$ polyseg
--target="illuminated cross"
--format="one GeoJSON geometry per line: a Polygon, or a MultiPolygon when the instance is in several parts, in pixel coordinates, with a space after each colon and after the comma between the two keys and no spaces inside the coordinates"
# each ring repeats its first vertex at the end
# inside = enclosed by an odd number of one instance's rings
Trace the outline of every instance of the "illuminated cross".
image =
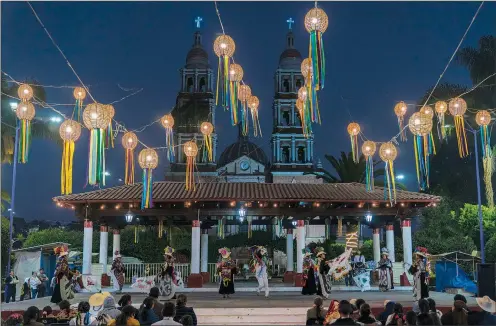
{"type": "Polygon", "coordinates": [[[287,21],[287,22],[289,25],[289,29],[291,30],[292,29],[292,25],[294,22],[295,21],[291,18],[290,17],[287,21]]]}
{"type": "Polygon", "coordinates": [[[196,24],[196,26],[199,30],[200,26],[200,25],[203,20],[202,18],[198,16],[195,20],[196,24]]]}

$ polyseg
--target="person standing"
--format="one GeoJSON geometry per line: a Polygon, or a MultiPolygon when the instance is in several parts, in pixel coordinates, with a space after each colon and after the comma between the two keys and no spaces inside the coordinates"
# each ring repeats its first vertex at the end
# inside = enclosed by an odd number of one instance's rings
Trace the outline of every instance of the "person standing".
{"type": "Polygon", "coordinates": [[[317,277],[315,271],[315,264],[312,258],[312,253],[308,249],[304,249],[303,268],[303,285],[301,293],[304,295],[313,295],[317,293],[317,277]]]}
{"type": "Polygon", "coordinates": [[[253,264],[255,271],[255,275],[257,279],[258,283],[258,287],[257,294],[261,294],[260,293],[263,288],[265,291],[265,297],[269,297],[268,273],[268,265],[267,250],[262,246],[254,246],[249,249],[252,251],[253,259],[253,264]]]}
{"type": "Polygon", "coordinates": [[[16,292],[16,287],[19,282],[18,278],[14,275],[14,271],[12,269],[9,274],[9,276],[7,276],[5,280],[6,288],[6,298],[5,302],[9,304],[10,301],[15,302],[16,292]]]}
{"type": "Polygon", "coordinates": [[[426,248],[422,247],[417,247],[414,253],[414,260],[413,264],[409,269],[409,273],[413,275],[414,277],[413,295],[416,301],[429,297],[429,288],[428,288],[430,268],[430,263],[428,259],[428,252],[426,248]]]}
{"type": "Polygon", "coordinates": [[[229,295],[235,293],[234,284],[234,275],[237,274],[237,268],[234,261],[230,257],[231,254],[230,249],[224,247],[219,249],[218,251],[221,256],[221,258],[217,266],[217,272],[220,277],[219,294],[223,294],[223,298],[229,298],[229,295]]]}
{"type": "Polygon", "coordinates": [[[318,283],[317,290],[318,288],[317,294],[322,295],[326,299],[328,298],[331,292],[331,279],[329,274],[330,268],[329,264],[326,260],[326,254],[323,247],[317,247],[316,250],[316,254],[318,265],[317,273],[318,277],[318,283]]]}
{"type": "Polygon", "coordinates": [[[175,251],[173,247],[167,246],[164,250],[164,263],[161,267],[161,271],[155,278],[155,282],[158,287],[160,292],[160,296],[164,297],[165,300],[174,299],[176,290],[178,283],[177,277],[174,266],[175,259],[173,255],[175,251]]]}
{"type": "Polygon", "coordinates": [[[47,288],[48,278],[46,274],[45,273],[43,268],[40,268],[38,275],[39,281],[40,279],[40,283],[38,286],[38,298],[40,298],[45,297],[47,288]]]}
{"type": "Polygon", "coordinates": [[[113,281],[114,289],[118,292],[116,293],[121,293],[122,291],[123,286],[124,282],[124,274],[125,272],[121,257],[119,251],[115,251],[115,257],[111,267],[110,273],[113,281]]]}
{"type": "Polygon", "coordinates": [[[68,254],[68,250],[66,246],[61,246],[54,249],[55,253],[59,256],[59,260],[55,271],[56,281],[57,281],[51,298],[51,302],[57,304],[64,300],[69,300],[74,298],[74,294],[71,283],[72,273],[69,268],[67,257],[68,254]]]}
{"type": "Polygon", "coordinates": [[[382,248],[381,254],[381,258],[378,264],[379,274],[379,287],[380,291],[388,291],[394,288],[393,283],[392,261],[389,258],[389,252],[387,248],[382,248]]]}
{"type": "Polygon", "coordinates": [[[34,271],[33,270],[32,275],[29,279],[29,285],[31,289],[31,299],[35,299],[37,297],[38,291],[38,287],[41,283],[41,282],[38,277],[36,272],[34,271]]]}

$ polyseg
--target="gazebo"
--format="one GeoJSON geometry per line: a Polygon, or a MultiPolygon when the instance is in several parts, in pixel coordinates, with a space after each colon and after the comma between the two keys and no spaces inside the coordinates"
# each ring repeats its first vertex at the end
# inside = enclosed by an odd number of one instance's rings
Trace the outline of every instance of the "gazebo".
{"type": "Polygon", "coordinates": [[[250,220],[252,225],[273,225],[279,219],[286,230],[287,238],[287,270],[283,280],[300,286],[303,260],[302,250],[305,246],[305,230],[307,225],[337,225],[338,229],[345,223],[349,223],[366,225],[373,229],[374,260],[380,260],[380,228],[386,228],[386,240],[390,255],[394,260],[394,223],[399,221],[402,229],[404,261],[411,264],[412,258],[411,218],[418,216],[422,208],[435,205],[441,201],[440,197],[427,194],[397,190],[395,203],[385,198],[383,187],[375,187],[373,191],[366,191],[365,185],[357,183],[313,184],[291,183],[199,183],[194,191],[187,191],[183,182],[154,182],[153,187],[153,208],[140,210],[142,184],[125,185],[82,193],[56,197],[53,199],[59,206],[73,209],[77,217],[84,220],[83,274],[91,274],[91,247],[94,221],[100,223],[100,263],[106,265],[109,227],[113,230],[113,252],[120,249],[120,229],[138,217],[140,225],[153,225],[162,226],[165,221],[178,225],[192,225],[191,272],[188,279],[188,287],[200,287],[208,278],[208,229],[217,225],[219,220],[223,220],[222,225],[241,224],[242,218],[226,219],[226,217],[242,217],[250,220]],[[293,268],[294,261],[292,248],[294,227],[297,229],[297,269],[295,274],[293,268]]]}

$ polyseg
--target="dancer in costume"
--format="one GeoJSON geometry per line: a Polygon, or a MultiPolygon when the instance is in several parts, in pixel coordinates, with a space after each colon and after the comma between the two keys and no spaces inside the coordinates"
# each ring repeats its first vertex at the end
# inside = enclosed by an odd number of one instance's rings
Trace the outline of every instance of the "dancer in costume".
{"type": "Polygon", "coordinates": [[[414,253],[414,260],[413,264],[410,268],[409,271],[414,277],[413,295],[416,301],[429,297],[429,289],[428,287],[429,283],[430,263],[428,259],[428,252],[426,248],[422,247],[417,247],[414,253]]]}
{"type": "Polygon", "coordinates": [[[59,259],[55,270],[56,284],[51,298],[51,302],[57,304],[64,300],[69,300],[74,298],[73,286],[71,281],[72,273],[69,268],[67,257],[68,253],[68,248],[64,246],[61,246],[54,249],[55,254],[59,256],[59,259]]]}
{"type": "Polygon", "coordinates": [[[164,257],[165,261],[161,269],[161,273],[156,276],[155,282],[159,289],[161,296],[167,300],[171,299],[175,296],[176,290],[179,284],[178,281],[177,273],[175,272],[174,265],[175,258],[173,256],[174,250],[172,247],[168,246],[164,249],[164,257]]]}
{"type": "Polygon", "coordinates": [[[317,294],[322,296],[326,299],[328,298],[331,291],[332,284],[331,283],[331,278],[329,274],[330,268],[326,259],[326,253],[322,247],[315,248],[317,260],[317,267],[318,283],[317,290],[318,288],[317,294]]]}
{"type": "Polygon", "coordinates": [[[317,293],[317,278],[315,271],[315,263],[312,258],[312,254],[308,248],[303,250],[304,257],[303,260],[303,280],[302,295],[313,295],[317,293]]]}
{"type": "Polygon", "coordinates": [[[111,267],[110,274],[110,275],[112,279],[114,288],[118,293],[122,292],[122,290],[124,282],[124,275],[125,271],[119,251],[115,251],[114,256],[115,254],[114,260],[111,267]]]}
{"type": "Polygon", "coordinates": [[[379,269],[379,287],[380,291],[389,291],[390,289],[394,289],[393,280],[393,276],[392,263],[389,257],[389,252],[387,248],[382,248],[380,261],[379,261],[377,269],[379,269]]]}
{"type": "Polygon", "coordinates": [[[218,253],[222,256],[217,266],[217,272],[220,277],[220,281],[219,294],[223,294],[223,298],[229,298],[229,295],[235,293],[234,286],[234,275],[237,274],[237,268],[234,261],[230,257],[231,253],[229,249],[224,247],[219,249],[218,253]]]}
{"type": "Polygon", "coordinates": [[[257,294],[261,294],[260,293],[263,288],[265,291],[265,297],[269,297],[268,274],[268,269],[269,261],[267,255],[267,250],[262,246],[254,246],[250,248],[253,258],[251,265],[255,271],[255,275],[257,279],[258,283],[258,287],[257,294]]]}

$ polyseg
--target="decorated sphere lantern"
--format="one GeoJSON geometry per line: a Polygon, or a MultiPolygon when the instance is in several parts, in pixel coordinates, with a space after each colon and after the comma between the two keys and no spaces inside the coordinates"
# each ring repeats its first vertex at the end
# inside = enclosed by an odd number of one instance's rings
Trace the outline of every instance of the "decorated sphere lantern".
{"type": "Polygon", "coordinates": [[[312,79],[310,79],[313,74],[312,58],[306,58],[302,61],[301,66],[301,72],[303,76],[305,79],[306,80],[310,81],[312,79]]]}
{"type": "Polygon", "coordinates": [[[348,125],[347,130],[347,131],[350,136],[352,150],[353,160],[356,163],[358,163],[359,159],[358,136],[360,132],[360,127],[358,123],[353,122],[348,125]]]}
{"type": "Polygon", "coordinates": [[[328,26],[328,17],[326,13],[322,9],[318,8],[311,8],[313,9],[309,10],[305,16],[304,22],[307,32],[318,31],[322,33],[324,33],[326,30],[328,26]]]}
{"type": "Polygon", "coordinates": [[[366,185],[366,190],[368,191],[372,191],[374,187],[374,166],[373,157],[376,151],[376,142],[366,140],[362,145],[362,152],[366,160],[366,173],[365,177],[366,185]]]}
{"type": "Polygon", "coordinates": [[[406,141],[407,139],[405,130],[404,125],[404,118],[407,112],[407,105],[405,102],[401,101],[396,104],[394,108],[394,112],[397,117],[399,130],[400,130],[400,140],[402,141],[406,141]]]}
{"type": "Polygon", "coordinates": [[[82,87],[75,87],[73,93],[73,95],[76,101],[75,106],[76,115],[76,119],[79,123],[81,120],[81,116],[83,108],[83,100],[85,99],[86,95],[86,90],[82,87]]]}
{"type": "Polygon", "coordinates": [[[476,123],[480,126],[487,126],[490,124],[491,120],[491,114],[486,110],[481,110],[479,111],[478,111],[475,117],[475,119],[476,123]]]}
{"type": "Polygon", "coordinates": [[[18,96],[21,100],[23,102],[27,102],[32,99],[33,95],[34,95],[33,90],[31,86],[27,84],[20,84],[17,92],[18,96]]]}
{"type": "Polygon", "coordinates": [[[445,115],[448,109],[448,105],[446,102],[442,101],[437,101],[434,108],[438,119],[440,133],[440,137],[441,141],[445,139],[446,139],[445,115]]]}
{"type": "Polygon", "coordinates": [[[396,159],[397,155],[397,150],[393,143],[392,142],[382,143],[379,149],[379,155],[382,160],[386,162],[393,161],[396,159]]]}
{"type": "Polygon", "coordinates": [[[198,147],[194,141],[189,141],[183,144],[183,150],[185,154],[187,159],[186,172],[186,181],[185,185],[187,190],[195,190],[194,173],[195,168],[196,164],[196,157],[198,153],[198,147]]]}
{"type": "Polygon", "coordinates": [[[134,175],[135,175],[134,171],[135,167],[134,158],[134,150],[138,144],[138,140],[137,135],[133,132],[126,132],[122,137],[122,145],[125,150],[125,183],[126,185],[134,183],[134,175]]]}
{"type": "Polygon", "coordinates": [[[431,118],[433,118],[434,114],[434,112],[431,106],[425,105],[427,106],[423,106],[420,110],[421,113],[426,115],[430,117],[431,118]]]}
{"type": "Polygon", "coordinates": [[[72,193],[73,158],[75,147],[75,143],[79,138],[81,134],[81,125],[77,121],[71,120],[66,120],[62,122],[59,128],[59,132],[60,136],[63,141],[63,150],[61,166],[61,194],[67,195],[72,193]]]}
{"type": "Polygon", "coordinates": [[[174,146],[173,128],[175,122],[173,117],[172,114],[165,114],[161,119],[161,123],[164,128],[165,128],[166,136],[166,147],[167,157],[170,162],[174,162],[175,155],[174,146]]]}
{"type": "Polygon", "coordinates": [[[372,141],[368,141],[367,139],[362,145],[362,152],[365,157],[371,157],[375,154],[376,150],[376,143],[372,141]]]}
{"type": "Polygon", "coordinates": [[[115,147],[114,146],[114,140],[112,122],[113,118],[115,114],[115,110],[113,106],[114,105],[109,104],[108,105],[104,105],[104,109],[109,120],[109,123],[106,129],[105,148],[115,147]]]}
{"type": "MultiPolygon", "coordinates": [[[[317,95],[318,86],[316,86],[314,76],[315,76],[314,71],[315,67],[313,59],[309,58],[305,58],[301,64],[301,72],[305,80],[306,95],[304,100],[304,114],[306,115],[305,119],[312,122],[316,122],[320,123],[320,112],[319,114],[317,95]]],[[[304,96],[303,92],[299,90],[298,95],[304,96]]]]}
{"type": "Polygon", "coordinates": [[[247,85],[244,84],[239,86],[238,93],[238,98],[241,103],[241,119],[242,133],[245,137],[248,133],[248,127],[249,123],[248,118],[248,100],[252,95],[252,93],[251,88],[247,85]]]}
{"type": "Polygon", "coordinates": [[[143,170],[143,189],[142,196],[141,209],[149,208],[153,206],[152,200],[153,196],[152,192],[153,188],[152,172],[158,165],[158,154],[154,149],[146,148],[139,153],[138,160],[140,166],[143,170]]]}
{"type": "Polygon", "coordinates": [[[299,88],[298,93],[298,99],[301,99],[302,101],[306,101],[308,94],[307,88],[303,86],[299,88]]]}
{"type": "Polygon", "coordinates": [[[91,103],[87,105],[83,112],[83,121],[86,128],[90,129],[105,129],[110,121],[110,119],[107,115],[107,111],[104,105],[99,103],[91,103]]]}
{"type": "Polygon", "coordinates": [[[243,78],[244,72],[242,68],[239,64],[233,63],[232,62],[229,66],[229,80],[232,81],[237,82],[241,82],[243,78]]]}
{"type": "Polygon", "coordinates": [[[386,176],[388,193],[389,199],[391,204],[396,203],[396,192],[395,183],[394,168],[393,163],[397,156],[397,150],[392,142],[382,143],[379,149],[379,155],[381,159],[385,162],[385,167],[384,171],[386,176]]]}
{"type": "Polygon", "coordinates": [[[31,141],[31,122],[35,116],[36,111],[34,105],[28,101],[23,101],[18,104],[16,111],[16,115],[19,120],[19,135],[20,137],[18,143],[18,163],[28,163],[28,157],[31,141]]]}
{"type": "Polygon", "coordinates": [[[252,95],[247,99],[247,104],[250,109],[252,119],[254,136],[257,137],[258,135],[262,136],[258,115],[258,110],[260,102],[259,101],[258,97],[254,95],[252,95]]]}
{"type": "Polygon", "coordinates": [[[238,99],[242,102],[246,102],[252,94],[250,86],[246,85],[240,85],[238,92],[238,99]]]}
{"type": "Polygon", "coordinates": [[[447,112],[448,108],[448,104],[444,101],[437,101],[435,104],[435,109],[436,113],[441,114],[445,114],[447,112]]]}
{"type": "Polygon", "coordinates": [[[464,157],[468,155],[468,147],[465,128],[464,125],[464,115],[467,110],[467,104],[462,98],[458,97],[451,100],[450,101],[448,106],[449,112],[453,115],[455,123],[455,127],[457,138],[459,153],[460,157],[464,157]]]}
{"type": "Polygon", "coordinates": [[[212,123],[208,122],[203,122],[200,127],[200,130],[203,135],[203,154],[204,160],[205,162],[208,158],[209,163],[213,161],[213,146],[212,135],[214,128],[212,124],[212,123]]]}
{"type": "MultiPolygon", "coordinates": [[[[479,110],[475,116],[475,120],[480,129],[482,145],[482,150],[484,167],[484,171],[485,175],[484,180],[486,184],[486,190],[488,187],[492,189],[492,182],[489,186],[493,169],[492,164],[493,163],[488,161],[492,159],[492,152],[490,142],[490,133],[488,127],[491,122],[492,118],[490,113],[486,110],[479,110]],[[487,173],[489,170],[492,172],[487,173]],[[486,173],[488,176],[486,178],[486,173]]],[[[491,192],[488,198],[492,198],[492,190],[491,192]]]]}
{"type": "MultiPolygon", "coordinates": [[[[429,186],[429,156],[434,153],[435,155],[435,149],[432,137],[432,131],[433,123],[432,116],[426,113],[426,109],[422,111],[412,114],[409,120],[409,128],[414,136],[414,150],[416,162],[416,168],[418,184],[420,190],[426,190],[429,186]]],[[[423,109],[429,108],[431,107],[423,107],[423,109]]]]}
{"type": "MultiPolygon", "coordinates": [[[[218,56],[218,69],[217,82],[219,87],[220,84],[221,96],[221,102],[223,107],[228,107],[232,106],[232,101],[230,104],[228,99],[232,96],[229,84],[230,78],[229,74],[230,68],[229,62],[229,58],[232,57],[235,51],[235,42],[229,35],[223,34],[218,36],[215,40],[213,45],[215,54],[218,56]]],[[[218,88],[217,86],[216,99],[216,105],[218,104],[219,96],[218,88]]],[[[233,108],[231,107],[231,111],[233,108]]]]}
{"type": "Polygon", "coordinates": [[[313,63],[314,70],[313,68],[312,84],[316,90],[322,89],[324,88],[325,72],[325,56],[323,43],[323,39],[322,37],[328,26],[328,15],[321,9],[316,7],[309,10],[305,16],[304,22],[306,30],[310,33],[310,38],[309,47],[310,57],[313,63]]]}
{"type": "Polygon", "coordinates": [[[16,111],[16,115],[18,119],[22,120],[31,121],[34,117],[36,112],[35,108],[33,104],[29,102],[21,102],[17,107],[16,111]]]}
{"type": "Polygon", "coordinates": [[[408,126],[409,126],[410,131],[416,136],[425,136],[429,134],[432,130],[433,125],[432,118],[430,115],[420,112],[416,112],[410,117],[408,126]]]}

